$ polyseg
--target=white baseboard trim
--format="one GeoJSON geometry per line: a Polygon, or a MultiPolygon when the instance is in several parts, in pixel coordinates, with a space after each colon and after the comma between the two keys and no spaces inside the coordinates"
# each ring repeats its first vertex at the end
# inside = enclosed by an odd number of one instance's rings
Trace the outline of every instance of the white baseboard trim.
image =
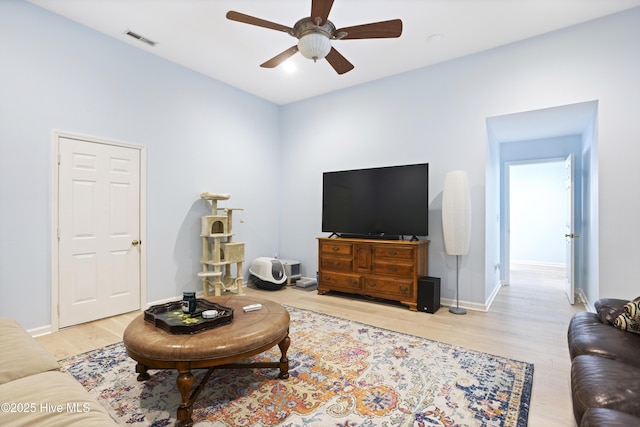
{"type": "Polygon", "coordinates": [[[490,311],[489,310],[494,301],[497,296],[498,293],[503,285],[502,281],[499,281],[494,287],[494,288],[491,294],[485,304],[487,308],[486,307],[486,311],[490,311]]]}
{"type": "MultiPolygon", "coordinates": [[[[33,338],[37,337],[50,334],[54,332],[51,325],[43,326],[27,330],[27,331],[33,338]]],[[[155,305],[165,304],[166,303],[173,302],[182,298],[179,294],[178,296],[167,298],[146,303],[144,308],[140,309],[143,311],[155,305]]],[[[205,296],[202,290],[198,290],[200,291],[196,291],[196,297],[200,298],[205,296]]],[[[243,287],[247,287],[247,281],[243,282],[243,287]]]]}
{"type": "Polygon", "coordinates": [[[594,313],[597,311],[595,309],[588,300],[584,292],[581,288],[576,288],[575,292],[576,294],[576,303],[582,303],[585,307],[587,311],[594,313]]]}
{"type": "MultiPolygon", "coordinates": [[[[166,304],[164,303],[175,301],[182,298],[182,295],[177,295],[177,296],[170,298],[159,300],[152,302],[148,302],[145,309],[147,309],[152,306],[160,304],[166,304]]],[[[196,293],[196,297],[198,298],[202,298],[204,297],[204,293],[202,289],[195,291],[196,293]]],[[[247,281],[243,281],[243,286],[241,287],[245,288],[249,285],[247,281]]]]}
{"type": "MultiPolygon", "coordinates": [[[[459,303],[460,308],[463,308],[469,310],[486,312],[487,310],[485,304],[476,303],[467,301],[460,300],[459,303]]],[[[457,305],[457,301],[454,299],[441,298],[441,306],[448,307],[453,307],[457,305]]]]}
{"type": "MultiPolygon", "coordinates": [[[[459,305],[462,308],[475,311],[488,312],[497,295],[499,291],[503,285],[502,281],[497,283],[488,299],[486,300],[484,304],[460,300],[459,305]]],[[[455,299],[441,298],[441,305],[445,307],[452,307],[457,305],[457,301],[455,299]]]]}
{"type": "Polygon", "coordinates": [[[158,300],[151,302],[147,302],[144,307],[143,310],[145,310],[155,305],[165,304],[171,302],[178,301],[176,300],[182,299],[182,296],[175,296],[175,297],[158,300]]]}
{"type": "Polygon", "coordinates": [[[534,267],[545,267],[557,269],[566,269],[566,263],[543,262],[539,261],[521,260],[515,260],[511,259],[511,266],[525,267],[529,266],[534,267]]]}
{"type": "Polygon", "coordinates": [[[43,326],[27,330],[27,331],[33,338],[37,337],[52,334],[53,330],[51,325],[46,325],[44,326],[43,326]]]}

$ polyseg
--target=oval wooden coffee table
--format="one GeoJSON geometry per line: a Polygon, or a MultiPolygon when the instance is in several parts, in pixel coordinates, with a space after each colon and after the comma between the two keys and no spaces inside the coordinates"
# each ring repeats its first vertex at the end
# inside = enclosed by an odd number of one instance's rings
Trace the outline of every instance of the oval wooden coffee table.
{"type": "Polygon", "coordinates": [[[193,422],[192,417],[193,403],[215,369],[228,368],[280,368],[279,378],[284,379],[289,377],[289,364],[286,354],[290,344],[288,333],[290,318],[287,310],[279,303],[255,297],[235,296],[208,297],[208,300],[234,309],[234,316],[231,323],[193,334],[171,334],[149,322],[144,320],[143,314],[134,319],[125,330],[123,340],[129,356],[137,362],[136,368],[139,382],[149,378],[148,369],[176,369],[178,373],[176,383],[181,395],[181,401],[177,411],[177,426],[191,426],[193,422]],[[282,356],[278,362],[234,363],[270,349],[277,344],[282,356]],[[202,369],[209,368],[201,383],[192,391],[194,380],[192,369],[202,369]],[[263,308],[256,311],[244,312],[242,307],[257,303],[262,304],[263,308]]]}

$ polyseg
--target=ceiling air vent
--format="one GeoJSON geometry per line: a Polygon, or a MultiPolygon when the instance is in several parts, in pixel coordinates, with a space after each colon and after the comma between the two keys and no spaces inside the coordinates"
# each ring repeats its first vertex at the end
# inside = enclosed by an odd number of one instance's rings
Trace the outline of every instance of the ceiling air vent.
{"type": "Polygon", "coordinates": [[[125,34],[136,39],[153,47],[158,43],[156,42],[151,40],[132,31],[128,30],[127,30],[125,34]]]}

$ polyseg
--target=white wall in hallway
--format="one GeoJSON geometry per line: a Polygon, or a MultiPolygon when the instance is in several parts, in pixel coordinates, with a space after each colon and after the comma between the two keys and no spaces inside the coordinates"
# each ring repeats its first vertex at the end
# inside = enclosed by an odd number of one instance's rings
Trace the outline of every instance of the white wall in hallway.
{"type": "Polygon", "coordinates": [[[509,173],[510,183],[510,214],[511,262],[526,262],[540,264],[565,265],[565,237],[564,239],[566,213],[565,184],[565,167],[563,161],[511,165],[509,173]]]}

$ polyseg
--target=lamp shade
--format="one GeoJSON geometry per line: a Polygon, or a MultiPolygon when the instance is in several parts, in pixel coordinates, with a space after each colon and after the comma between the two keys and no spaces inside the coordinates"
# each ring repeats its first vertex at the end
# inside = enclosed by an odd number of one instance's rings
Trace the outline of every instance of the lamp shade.
{"type": "Polygon", "coordinates": [[[301,37],[298,42],[298,49],[306,58],[316,60],[324,58],[328,54],[331,49],[331,43],[328,37],[322,33],[312,32],[301,37]]]}
{"type": "Polygon", "coordinates": [[[465,255],[469,252],[471,228],[471,203],[468,178],[466,171],[452,171],[445,174],[445,179],[442,200],[442,220],[445,249],[449,255],[465,255]]]}

